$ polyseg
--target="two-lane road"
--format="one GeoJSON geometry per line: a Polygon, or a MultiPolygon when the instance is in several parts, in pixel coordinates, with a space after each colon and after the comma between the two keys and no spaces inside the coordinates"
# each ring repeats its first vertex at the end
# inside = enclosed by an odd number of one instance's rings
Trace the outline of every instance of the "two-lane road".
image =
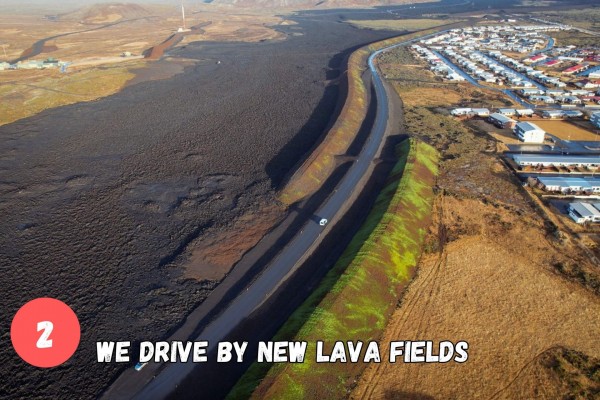
{"type": "MultiPolygon", "coordinates": [[[[320,236],[327,233],[327,227],[323,228],[315,220],[310,220],[250,286],[233,300],[228,307],[209,324],[195,340],[209,341],[208,352],[214,350],[218,342],[223,340],[237,325],[249,316],[293,273],[309,250],[320,241],[320,236]]],[[[388,117],[388,97],[375,63],[376,57],[385,50],[413,42],[418,39],[413,39],[376,51],[369,57],[368,62],[376,95],[377,107],[376,116],[371,133],[360,154],[334,192],[316,213],[319,217],[334,221],[338,216],[338,210],[345,208],[353,192],[365,175],[377,155],[385,134],[388,117]]],[[[195,367],[194,362],[168,364],[154,377],[144,371],[137,373],[129,370],[121,376],[105,394],[105,398],[118,399],[162,399],[171,393],[195,367]]]]}

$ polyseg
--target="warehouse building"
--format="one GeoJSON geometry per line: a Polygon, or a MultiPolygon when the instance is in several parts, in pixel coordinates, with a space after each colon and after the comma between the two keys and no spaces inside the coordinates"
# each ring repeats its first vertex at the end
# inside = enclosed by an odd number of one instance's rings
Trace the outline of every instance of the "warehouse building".
{"type": "Polygon", "coordinates": [[[521,117],[526,116],[533,116],[534,114],[534,110],[532,109],[517,109],[516,112],[517,116],[521,117]]]}
{"type": "Polygon", "coordinates": [[[564,112],[560,110],[545,110],[547,111],[543,111],[542,116],[544,118],[550,118],[552,119],[557,118],[561,118],[564,116],[564,112]]]}
{"type": "Polygon", "coordinates": [[[554,192],[560,192],[564,193],[571,192],[583,192],[600,193],[600,178],[567,177],[537,177],[536,179],[542,188],[547,191],[554,192]]]}
{"type": "Polygon", "coordinates": [[[517,122],[514,120],[506,116],[499,113],[493,113],[488,117],[488,121],[496,126],[500,128],[510,128],[510,129],[514,128],[517,122]]]}
{"type": "Polygon", "coordinates": [[[473,108],[471,112],[471,115],[474,115],[480,117],[487,117],[491,114],[490,113],[489,109],[485,108],[473,108]]]}
{"type": "Polygon", "coordinates": [[[507,116],[513,116],[516,114],[516,110],[515,109],[505,108],[500,108],[499,110],[498,108],[498,113],[507,116]]]}
{"type": "Polygon", "coordinates": [[[515,135],[522,141],[528,143],[542,143],[545,138],[545,131],[535,124],[530,122],[520,122],[515,125],[514,130],[515,135]]]}
{"type": "Polygon", "coordinates": [[[600,128],[600,112],[593,112],[595,113],[591,114],[590,121],[596,128],[600,128]]]}
{"type": "Polygon", "coordinates": [[[553,166],[557,167],[562,166],[566,167],[570,166],[575,167],[585,167],[595,169],[600,165],[600,156],[596,155],[590,156],[577,156],[561,155],[539,154],[513,154],[512,157],[516,164],[520,166],[542,166],[546,167],[553,166]]]}
{"type": "Polygon", "coordinates": [[[451,110],[450,114],[454,116],[462,116],[466,115],[469,116],[487,117],[491,114],[490,113],[489,109],[485,108],[456,108],[451,110]]]}
{"type": "Polygon", "coordinates": [[[577,223],[582,224],[588,222],[594,223],[600,222],[600,203],[595,203],[595,204],[579,202],[575,202],[573,203],[569,203],[567,210],[570,217],[577,223]]]}

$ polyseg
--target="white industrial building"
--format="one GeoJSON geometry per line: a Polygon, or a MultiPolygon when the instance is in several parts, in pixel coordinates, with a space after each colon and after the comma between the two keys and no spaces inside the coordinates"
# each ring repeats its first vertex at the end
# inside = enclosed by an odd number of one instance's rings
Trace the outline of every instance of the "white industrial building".
{"type": "Polygon", "coordinates": [[[551,192],[560,192],[564,193],[571,192],[581,192],[600,193],[600,178],[569,177],[562,177],[556,176],[554,177],[538,177],[536,178],[542,189],[551,192]]]}
{"type": "Polygon", "coordinates": [[[518,138],[522,141],[528,143],[542,143],[545,138],[545,131],[535,124],[530,122],[518,122],[515,126],[513,131],[518,138]]]}
{"type": "Polygon", "coordinates": [[[533,116],[534,114],[534,110],[532,109],[518,109],[516,110],[515,110],[517,115],[521,117],[524,116],[533,116]]]}
{"type": "Polygon", "coordinates": [[[475,115],[479,117],[487,117],[491,114],[490,113],[489,109],[485,108],[473,108],[471,112],[471,114],[475,115]]]}
{"type": "Polygon", "coordinates": [[[505,128],[509,129],[514,127],[515,126],[517,122],[509,117],[499,113],[492,113],[488,118],[488,122],[492,123],[493,124],[499,128],[505,129],[505,128]]]}
{"type": "Polygon", "coordinates": [[[515,109],[507,108],[500,108],[499,110],[498,108],[498,113],[499,113],[506,116],[513,116],[516,114],[516,110],[515,109]]]}
{"type": "Polygon", "coordinates": [[[545,118],[550,118],[552,119],[557,118],[561,118],[564,116],[564,112],[560,110],[545,110],[544,112],[543,110],[542,117],[545,118]]]}
{"type": "Polygon", "coordinates": [[[538,166],[540,165],[545,167],[552,166],[561,167],[559,166],[570,167],[585,167],[595,169],[600,165],[600,156],[596,155],[590,156],[553,155],[548,154],[513,154],[512,157],[516,164],[520,166],[538,166]]]}
{"type": "Polygon", "coordinates": [[[491,114],[490,113],[489,109],[485,108],[456,108],[452,110],[451,110],[450,114],[454,116],[463,116],[465,115],[470,116],[487,117],[491,114]]]}
{"type": "Polygon", "coordinates": [[[600,128],[600,112],[595,112],[591,114],[590,121],[596,128],[600,128]]]}
{"type": "Polygon", "coordinates": [[[600,203],[595,203],[595,204],[579,202],[575,202],[573,203],[569,203],[567,210],[570,217],[577,223],[582,224],[588,222],[600,222],[600,203]]]}

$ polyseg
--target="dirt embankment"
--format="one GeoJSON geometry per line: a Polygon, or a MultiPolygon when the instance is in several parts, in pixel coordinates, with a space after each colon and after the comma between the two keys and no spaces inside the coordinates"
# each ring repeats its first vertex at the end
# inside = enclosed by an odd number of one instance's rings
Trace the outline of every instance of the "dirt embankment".
{"type": "Polygon", "coordinates": [[[193,27],[187,32],[179,32],[175,33],[169,37],[163,42],[148,49],[143,52],[145,58],[153,60],[160,59],[164,54],[167,50],[171,49],[178,44],[187,36],[196,35],[200,34],[204,32],[202,28],[208,26],[213,22],[208,21],[197,25],[193,27]]]}
{"type": "Polygon", "coordinates": [[[178,44],[184,37],[184,33],[175,33],[161,43],[157,45],[150,48],[143,53],[144,57],[153,60],[158,59],[164,55],[164,52],[178,44]]]}
{"type": "MultiPolygon", "coordinates": [[[[302,393],[304,398],[345,398],[353,380],[364,368],[365,364],[343,363],[319,367],[315,360],[315,341],[324,340],[328,352],[336,340],[368,341],[379,336],[396,303],[401,288],[409,280],[419,255],[425,230],[430,222],[430,208],[433,201],[433,186],[437,169],[437,153],[428,145],[415,141],[406,141],[398,146],[400,159],[389,175],[385,186],[377,198],[374,207],[359,231],[333,268],[303,305],[296,311],[276,335],[276,340],[296,340],[308,342],[307,356],[302,364],[274,365],[253,394],[252,398],[294,398],[295,394],[302,393]]],[[[255,366],[248,375],[248,380],[260,366],[255,366]]]]}
{"type": "Polygon", "coordinates": [[[283,203],[290,205],[314,193],[331,174],[337,165],[336,156],[340,156],[345,154],[360,129],[361,125],[367,114],[368,102],[368,94],[362,78],[362,74],[366,68],[367,53],[359,49],[351,54],[347,62],[347,69],[340,77],[340,83],[346,86],[346,99],[336,121],[323,140],[310,154],[307,158],[289,179],[279,195],[283,203]]]}

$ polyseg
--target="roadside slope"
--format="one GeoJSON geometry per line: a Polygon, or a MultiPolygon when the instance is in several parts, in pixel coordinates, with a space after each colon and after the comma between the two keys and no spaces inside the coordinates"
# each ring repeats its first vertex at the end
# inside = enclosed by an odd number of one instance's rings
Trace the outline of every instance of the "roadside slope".
{"type": "MultiPolygon", "coordinates": [[[[252,398],[344,398],[354,379],[365,369],[366,364],[315,364],[315,341],[325,340],[327,352],[331,349],[330,345],[337,340],[369,341],[378,339],[395,307],[401,288],[409,281],[419,257],[421,245],[427,227],[430,223],[430,211],[433,200],[433,186],[437,172],[437,154],[435,150],[421,141],[404,141],[397,149],[400,158],[392,171],[369,216],[342,256],[315,291],[278,332],[276,340],[305,340],[309,342],[306,360],[301,364],[278,365],[272,368],[253,394],[252,398]]],[[[231,394],[230,398],[245,398],[264,374],[264,365],[254,364],[231,394]]]]}

